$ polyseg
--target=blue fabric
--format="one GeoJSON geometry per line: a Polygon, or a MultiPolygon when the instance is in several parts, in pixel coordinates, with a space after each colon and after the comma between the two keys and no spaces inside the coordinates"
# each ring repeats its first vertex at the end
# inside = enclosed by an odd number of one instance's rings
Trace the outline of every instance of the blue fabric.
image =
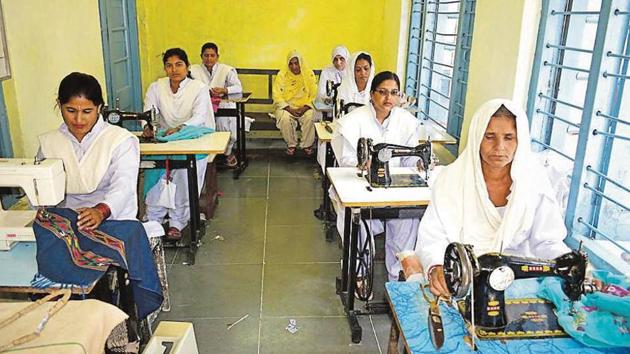
{"type": "MultiPolygon", "coordinates": [[[[74,234],[82,251],[90,251],[99,256],[106,257],[114,261],[128,272],[131,287],[139,318],[142,319],[159,308],[163,301],[162,290],[155,263],[146,233],[141,223],[135,220],[126,220],[118,221],[106,220],[99,226],[98,230],[124,243],[124,250],[122,254],[114,249],[89,238],[79,231],[76,224],[78,214],[74,210],[65,208],[48,208],[48,212],[69,220],[74,234]]],[[[37,244],[37,252],[36,256],[39,274],[34,278],[33,286],[46,283],[41,280],[45,279],[58,283],[85,286],[89,285],[100,278],[107,268],[101,270],[85,268],[75,264],[65,242],[48,229],[42,226],[38,222],[34,222],[33,227],[37,244]]]]}
{"type": "MultiPolygon", "coordinates": [[[[600,292],[583,295],[581,299],[572,304],[562,289],[563,280],[555,277],[542,278],[537,295],[552,302],[556,307],[555,311],[560,325],[571,337],[588,346],[601,348],[616,347],[630,347],[630,296],[622,297],[600,292]]],[[[625,284],[624,288],[629,289],[630,284],[625,284]]]]}
{"type": "MultiPolygon", "coordinates": [[[[165,142],[180,140],[193,139],[198,138],[206,134],[214,132],[215,130],[211,128],[192,126],[185,126],[177,132],[168,136],[164,136],[165,130],[159,130],[156,136],[156,140],[165,142]]],[[[143,194],[145,197],[150,189],[157,184],[159,180],[165,172],[165,169],[149,169],[144,172],[143,194]]],[[[151,155],[149,156],[143,156],[143,160],[163,161],[164,160],[186,160],[186,155],[151,155]]],[[[208,156],[205,154],[197,154],[195,158],[199,160],[208,156]]]]}

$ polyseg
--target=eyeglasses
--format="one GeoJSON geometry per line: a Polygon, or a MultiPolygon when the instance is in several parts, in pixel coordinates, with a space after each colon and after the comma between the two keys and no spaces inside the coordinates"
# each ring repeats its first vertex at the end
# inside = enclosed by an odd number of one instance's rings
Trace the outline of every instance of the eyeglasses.
{"type": "Polygon", "coordinates": [[[380,88],[375,90],[378,94],[384,97],[387,96],[397,97],[401,97],[401,93],[399,90],[395,89],[390,91],[386,89],[380,88]]]}

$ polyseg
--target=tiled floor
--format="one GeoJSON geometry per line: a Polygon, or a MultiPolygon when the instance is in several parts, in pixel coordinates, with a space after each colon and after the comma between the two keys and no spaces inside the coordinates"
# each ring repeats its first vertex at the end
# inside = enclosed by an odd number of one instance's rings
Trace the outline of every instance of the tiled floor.
{"type": "MultiPolygon", "coordinates": [[[[352,344],[348,325],[339,299],[335,292],[335,277],[339,274],[341,253],[336,242],[329,243],[325,241],[322,223],[314,217],[312,211],[320,205],[322,192],[316,163],[301,157],[288,160],[279,150],[259,150],[250,156],[250,165],[240,179],[234,180],[230,171],[220,172],[219,187],[223,192],[215,218],[209,222],[208,229],[194,266],[181,265],[184,255],[174,250],[166,250],[169,264],[168,273],[173,306],[171,312],[161,314],[159,319],[191,321],[194,325],[200,353],[385,353],[391,321],[387,315],[362,317],[363,341],[359,344],[352,344]],[[297,320],[298,331],[293,335],[286,330],[290,318],[297,320]],[[248,317],[229,329],[227,328],[244,316],[248,317]]],[[[383,289],[376,290],[376,298],[382,298],[383,289]]],[[[384,278],[384,269],[377,273],[384,278]]]]}

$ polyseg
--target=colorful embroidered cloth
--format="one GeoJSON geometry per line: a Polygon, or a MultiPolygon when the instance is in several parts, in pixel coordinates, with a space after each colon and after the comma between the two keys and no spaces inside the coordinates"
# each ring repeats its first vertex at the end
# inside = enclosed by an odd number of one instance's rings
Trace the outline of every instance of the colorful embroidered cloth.
{"type": "Polygon", "coordinates": [[[615,277],[594,275],[608,284],[599,292],[584,295],[581,299],[572,305],[562,289],[562,282],[561,278],[551,277],[543,278],[537,295],[554,303],[559,323],[568,334],[578,341],[586,345],[599,348],[620,347],[630,347],[630,285],[627,281],[620,283],[610,282],[615,277]]]}
{"type": "Polygon", "coordinates": [[[48,208],[38,211],[33,227],[36,239],[38,272],[32,285],[36,287],[44,277],[54,282],[84,286],[94,282],[111,266],[120,266],[128,272],[134,298],[140,320],[161,306],[163,298],[159,279],[147,236],[141,222],[133,220],[105,221],[94,231],[80,231],[77,226],[77,211],[65,208],[48,208]]]}

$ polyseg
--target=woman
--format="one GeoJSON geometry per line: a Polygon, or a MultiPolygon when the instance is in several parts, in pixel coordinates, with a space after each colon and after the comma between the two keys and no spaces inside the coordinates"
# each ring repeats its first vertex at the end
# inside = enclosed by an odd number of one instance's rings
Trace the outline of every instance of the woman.
{"type": "MultiPolygon", "coordinates": [[[[397,107],[400,95],[400,82],[398,76],[394,73],[387,71],[376,74],[371,84],[370,93],[370,100],[367,105],[354,110],[338,120],[338,128],[333,137],[332,145],[340,167],[354,167],[358,165],[356,148],[359,138],[371,138],[375,144],[382,143],[389,143],[407,146],[415,146],[419,143],[420,135],[420,122],[413,116],[403,109],[397,107]]],[[[385,222],[387,228],[386,251],[386,265],[390,280],[397,280],[401,264],[396,260],[396,252],[415,246],[419,219],[393,219],[385,222]]],[[[394,157],[389,162],[390,167],[417,167],[419,157],[394,157]]],[[[375,220],[369,223],[372,235],[383,232],[383,225],[381,221],[375,220]]],[[[343,213],[338,213],[337,220],[338,231],[343,235],[343,213]]],[[[338,201],[336,194],[331,192],[331,199],[338,201]]],[[[365,229],[361,233],[362,243],[365,238],[365,229]]]]}
{"type": "Polygon", "coordinates": [[[38,156],[42,158],[58,158],[63,160],[66,173],[66,197],[60,206],[78,210],[78,225],[80,229],[94,230],[105,220],[135,220],[137,212],[137,182],[139,167],[139,141],[135,136],[125,129],[106,123],[99,114],[101,108],[104,103],[101,88],[98,82],[93,76],[84,73],[72,72],[61,81],[58,92],[57,103],[64,121],[58,129],[39,136],[40,146],[38,156]]]}
{"type": "MultiPolygon", "coordinates": [[[[219,51],[216,43],[205,43],[201,49],[201,54],[202,64],[195,64],[191,66],[191,75],[193,79],[199,80],[206,84],[210,89],[210,96],[219,100],[225,95],[242,93],[242,86],[237,74],[236,69],[228,65],[218,62],[219,56],[219,51]]],[[[215,117],[217,131],[230,131],[230,140],[225,153],[227,157],[226,164],[229,167],[237,167],[237,162],[236,157],[232,152],[233,146],[237,139],[236,124],[236,117],[219,116],[215,117]]],[[[228,102],[220,102],[218,108],[236,109],[236,104],[228,102]]]]}
{"type": "Polygon", "coordinates": [[[299,53],[294,50],[289,53],[284,66],[279,72],[274,82],[273,91],[273,98],[275,111],[276,125],[281,131],[283,138],[287,144],[286,154],[294,157],[298,143],[296,135],[297,123],[301,125],[301,137],[300,146],[306,155],[311,157],[314,153],[313,146],[315,138],[315,131],[313,121],[313,101],[316,97],[317,87],[315,75],[308,67],[299,53]]]}
{"type": "Polygon", "coordinates": [[[431,291],[436,295],[448,295],[442,266],[445,249],[450,242],[460,242],[473,245],[477,256],[490,252],[496,252],[549,259],[568,253],[570,249],[563,242],[566,232],[561,213],[545,172],[530,151],[528,121],[524,111],[512,101],[501,99],[493,99],[482,105],[474,115],[470,127],[466,148],[454,163],[444,168],[435,180],[430,204],[420,223],[416,252],[429,277],[431,291]]]}
{"type": "MultiPolygon", "coordinates": [[[[166,51],[163,57],[164,70],[167,76],[159,79],[150,85],[146,94],[144,106],[145,110],[156,107],[158,115],[158,123],[162,128],[166,128],[165,136],[179,131],[183,126],[215,127],[214,116],[210,107],[209,89],[203,82],[191,79],[188,75],[189,62],[186,52],[179,48],[173,48],[166,51]]],[[[171,172],[172,182],[176,184],[175,199],[175,209],[168,209],[159,205],[161,182],[152,187],[148,192],[146,198],[146,211],[148,220],[162,222],[165,216],[169,214],[169,227],[167,233],[168,238],[176,240],[181,238],[181,231],[185,226],[190,218],[190,211],[188,197],[188,183],[186,170],[180,169],[171,172]]],[[[207,158],[197,160],[198,185],[202,186],[207,163],[207,158]]],[[[145,129],[145,135],[151,135],[150,131],[145,129]]],[[[160,178],[166,179],[166,174],[160,178]]]]}
{"type": "Polygon", "coordinates": [[[318,87],[317,99],[321,101],[321,102],[330,103],[330,99],[327,95],[326,88],[327,81],[331,81],[335,84],[340,84],[344,76],[344,72],[346,67],[346,63],[349,58],[349,50],[344,46],[338,46],[333,49],[331,56],[332,64],[324,68],[321,72],[318,87]]]}
{"type": "Polygon", "coordinates": [[[350,61],[346,67],[345,74],[346,80],[343,81],[339,89],[338,99],[343,100],[344,104],[352,103],[367,104],[371,97],[371,92],[369,91],[373,78],[374,78],[375,68],[372,58],[367,52],[360,51],[355,53],[354,52],[350,61]]]}

